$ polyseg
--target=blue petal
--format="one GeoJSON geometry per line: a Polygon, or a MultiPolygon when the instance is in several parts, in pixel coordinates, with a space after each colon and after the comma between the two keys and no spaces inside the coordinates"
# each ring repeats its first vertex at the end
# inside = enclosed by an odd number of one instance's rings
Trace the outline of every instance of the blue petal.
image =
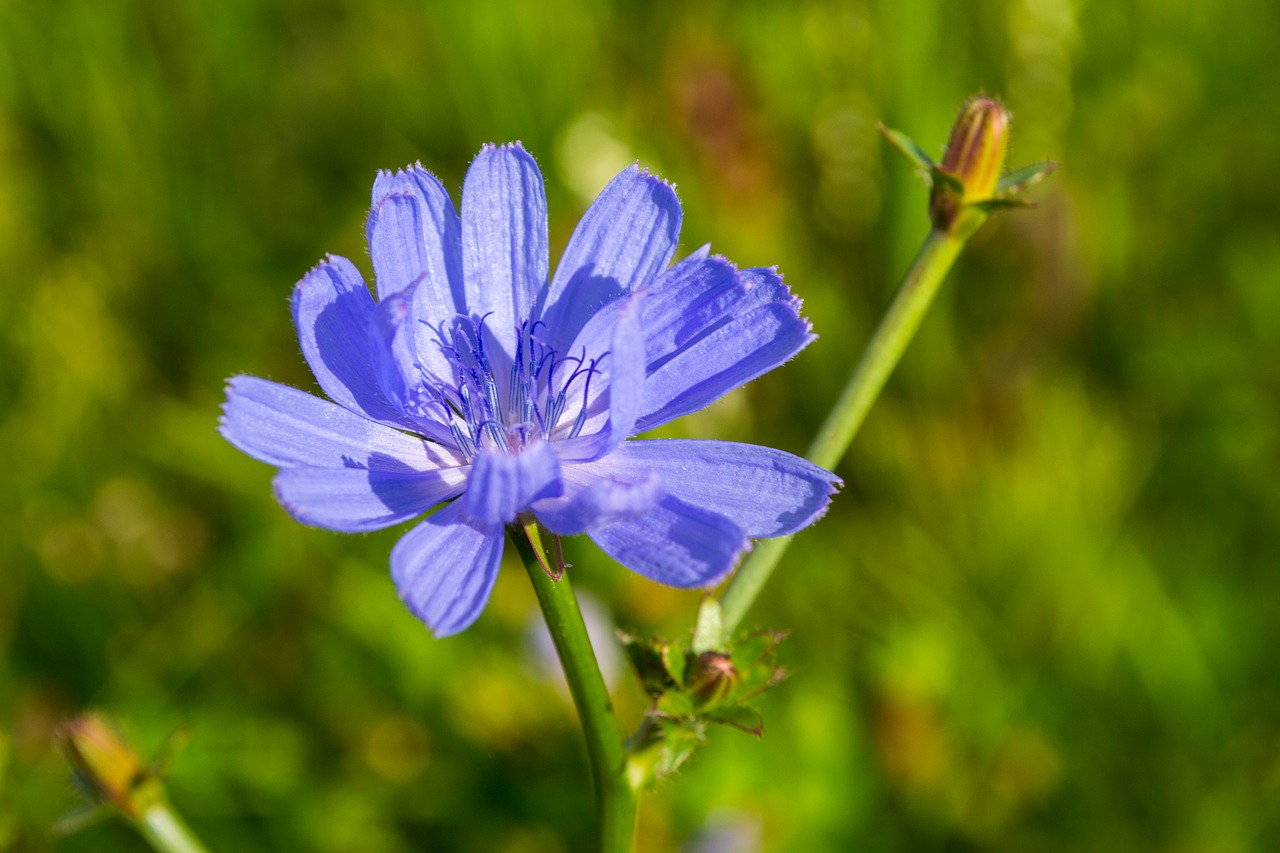
{"type": "Polygon", "coordinates": [[[374,184],[371,210],[366,229],[379,301],[419,281],[425,287],[424,296],[436,309],[431,318],[436,324],[456,314],[465,303],[462,272],[460,222],[451,199],[437,178],[416,165],[402,171],[380,171],[374,184]]]}
{"type": "Polygon", "coordinates": [[[463,464],[463,460],[446,449],[358,416],[340,406],[299,390],[258,378],[241,376],[229,380],[219,431],[233,445],[254,458],[282,467],[361,468],[390,470],[431,471],[463,464]]]}
{"type": "Polygon", "coordinates": [[[541,499],[559,496],[563,491],[559,462],[548,441],[540,440],[526,447],[516,454],[508,454],[492,448],[483,449],[474,457],[472,473],[464,499],[466,510],[471,517],[490,523],[510,523],[533,502],[541,499]]]}
{"type": "MultiPolygon", "coordinates": [[[[649,351],[650,367],[636,431],[647,430],[704,407],[722,395],[783,364],[816,338],[808,321],[799,315],[799,300],[771,298],[787,292],[774,272],[757,269],[741,271],[742,290],[728,311],[706,329],[696,330],[685,339],[670,337],[675,349],[664,355],[656,347],[668,338],[665,332],[654,331],[655,347],[649,351]]],[[[671,292],[660,293],[655,285],[654,301],[673,298],[671,292]]]]}
{"type": "Polygon", "coordinates": [[[376,420],[393,423],[401,421],[400,413],[385,397],[375,376],[369,343],[369,319],[375,309],[374,301],[358,272],[348,259],[330,255],[328,259],[314,268],[296,285],[292,299],[292,307],[302,352],[321,387],[331,399],[350,410],[376,420]]]}
{"type": "Polygon", "coordinates": [[[501,146],[485,145],[472,164],[464,181],[462,207],[462,249],[467,312],[476,319],[490,314],[487,325],[508,357],[515,355],[516,325],[530,318],[535,302],[547,284],[548,264],[546,202],[542,177],[532,157],[517,143],[501,146]]]}
{"type": "Polygon", "coordinates": [[[590,532],[590,537],[607,553],[621,564],[643,575],[666,585],[683,588],[710,586],[722,579],[733,567],[739,556],[750,547],[750,541],[738,526],[723,516],[685,503],[669,496],[662,499],[656,508],[641,518],[609,526],[590,532]]]}
{"type": "Polygon", "coordinates": [[[663,181],[632,165],[613,179],[586,212],[570,240],[549,287],[543,316],[546,326],[545,340],[559,349],[572,342],[585,323],[606,304],[649,283],[668,266],[678,241],[682,214],[674,189],[663,181]]]}
{"type": "Polygon", "coordinates": [[[579,534],[601,527],[637,518],[651,511],[663,495],[660,478],[642,471],[631,480],[594,474],[577,466],[566,466],[563,471],[565,487],[563,496],[536,502],[532,508],[539,521],[552,532],[563,535],[579,534]]]}
{"type": "Polygon", "coordinates": [[[686,440],[626,441],[606,457],[583,468],[594,474],[630,480],[656,475],[667,493],[686,503],[729,517],[751,537],[773,537],[792,533],[816,521],[826,510],[831,496],[841,481],[833,474],[797,456],[771,448],[730,442],[686,440]]]}
{"type": "Polygon", "coordinates": [[[275,496],[291,515],[300,522],[343,532],[361,532],[379,529],[419,516],[437,503],[460,494],[465,484],[468,468],[459,467],[430,472],[407,472],[376,469],[367,470],[354,468],[285,468],[274,479],[275,496]]]}
{"type": "MultiPolygon", "coordinates": [[[[587,461],[600,458],[635,432],[635,428],[645,388],[646,350],[641,318],[647,291],[641,290],[617,302],[616,314],[610,307],[598,315],[616,319],[607,358],[602,360],[597,377],[593,378],[593,396],[587,407],[587,417],[582,436],[557,441],[557,450],[562,458],[575,461],[587,461]]],[[[579,340],[592,334],[589,327],[579,336],[579,340]]],[[[600,352],[595,346],[588,345],[587,352],[600,352]]],[[[593,327],[598,321],[594,317],[588,326],[593,327]]]]}
{"type": "Polygon", "coordinates": [[[786,288],[751,287],[748,283],[734,265],[721,256],[710,257],[696,252],[680,262],[655,282],[644,312],[644,323],[650,374],[673,356],[737,317],[769,301],[790,301],[786,288]]]}
{"type": "Polygon", "coordinates": [[[503,547],[503,528],[499,525],[467,519],[459,501],[454,501],[411,530],[397,544],[391,554],[392,577],[401,598],[412,612],[430,627],[438,638],[458,633],[468,627],[478,618],[489,598],[500,564],[503,547]]]}

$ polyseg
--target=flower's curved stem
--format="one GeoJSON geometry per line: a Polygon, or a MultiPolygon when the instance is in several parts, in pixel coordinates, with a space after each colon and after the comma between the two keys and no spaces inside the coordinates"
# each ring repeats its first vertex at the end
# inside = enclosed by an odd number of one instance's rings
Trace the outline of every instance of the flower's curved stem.
{"type": "Polygon", "coordinates": [[[547,553],[536,521],[522,518],[517,527],[511,528],[511,535],[532,583],[561,663],[583,728],[594,778],[601,853],[625,853],[632,850],[636,810],[636,795],[627,777],[627,756],[606,685],[602,676],[582,616],[566,574],[553,581],[544,565],[547,553]]]}
{"type": "MultiPolygon", "coordinates": [[[[931,231],[903,280],[891,306],[881,322],[841,395],[807,452],[806,458],[824,468],[833,469],[842,459],[875,400],[917,329],[944,278],[966,242],[964,238],[935,229],[931,231]]],[[[734,576],[720,600],[723,631],[727,635],[737,628],[790,543],[790,536],[760,541],[734,576]]]]}

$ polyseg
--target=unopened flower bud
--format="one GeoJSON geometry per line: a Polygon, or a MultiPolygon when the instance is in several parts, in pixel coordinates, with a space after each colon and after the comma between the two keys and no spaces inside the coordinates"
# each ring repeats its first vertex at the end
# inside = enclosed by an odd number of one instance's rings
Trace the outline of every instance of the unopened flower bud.
{"type": "Polygon", "coordinates": [[[696,656],[691,666],[686,682],[688,694],[702,707],[714,704],[727,696],[735,686],[739,675],[730,657],[719,652],[709,651],[696,656]]]}
{"type": "Polygon", "coordinates": [[[930,213],[935,226],[949,231],[963,206],[989,200],[994,197],[1004,166],[1008,143],[1009,113],[997,99],[980,95],[969,99],[963,106],[953,127],[942,161],[937,167],[930,202],[930,213]]]}
{"type": "Polygon", "coordinates": [[[128,816],[137,817],[154,796],[148,784],[149,777],[145,767],[114,726],[97,714],[86,714],[67,723],[59,733],[59,742],[77,777],[93,796],[110,802],[128,816]]]}

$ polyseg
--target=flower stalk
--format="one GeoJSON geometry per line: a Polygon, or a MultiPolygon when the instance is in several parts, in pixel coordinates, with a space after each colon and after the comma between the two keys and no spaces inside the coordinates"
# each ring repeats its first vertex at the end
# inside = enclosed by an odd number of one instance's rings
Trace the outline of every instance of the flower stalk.
{"type": "MultiPolygon", "coordinates": [[[[957,118],[941,163],[934,163],[912,139],[897,131],[881,128],[888,141],[924,174],[931,187],[929,210],[932,227],[852,375],[807,452],[806,459],[830,470],[843,458],[870,409],[919,326],[941,284],[967,242],[996,209],[1029,206],[1018,194],[1050,174],[1057,166],[1051,162],[1032,165],[1002,176],[1008,144],[1009,112],[996,100],[981,94],[966,101],[957,118]]],[[[791,542],[790,536],[760,541],[739,568],[720,599],[723,637],[729,637],[741,622],[791,542]]]]}
{"type": "MultiPolygon", "coordinates": [[[[905,277],[889,310],[885,315],[836,403],[806,453],[806,458],[822,467],[833,468],[843,457],[892,371],[920,324],[940,285],[966,242],[965,238],[934,229],[929,234],[905,277]]],[[[759,541],[736,573],[720,599],[722,630],[727,637],[738,627],[790,544],[792,536],[759,541]]]]}
{"type": "Polygon", "coordinates": [[[548,567],[558,562],[559,544],[555,536],[540,528],[535,519],[523,517],[510,530],[512,540],[529,575],[563,669],[583,730],[594,780],[600,848],[601,853],[623,853],[632,849],[636,815],[636,794],[627,776],[627,756],[609,695],[568,577],[562,574],[554,581],[548,567]]]}

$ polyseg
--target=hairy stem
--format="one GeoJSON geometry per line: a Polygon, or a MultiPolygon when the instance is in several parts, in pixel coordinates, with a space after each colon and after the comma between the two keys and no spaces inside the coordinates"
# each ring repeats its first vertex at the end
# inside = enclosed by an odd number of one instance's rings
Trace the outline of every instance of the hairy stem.
{"type": "MultiPolygon", "coordinates": [[[[808,460],[831,470],[840,462],[874,402],[920,324],[940,285],[966,242],[963,238],[934,230],[929,234],[902,282],[892,304],[882,320],[842,393],[806,454],[808,460]]],[[[791,536],[760,541],[736,573],[720,599],[723,630],[726,635],[736,629],[759,594],[791,541],[791,536]]]]}
{"type": "Polygon", "coordinates": [[[566,574],[553,581],[544,566],[546,552],[536,521],[522,519],[520,527],[510,532],[532,583],[562,666],[583,728],[594,779],[601,853],[624,853],[633,849],[636,810],[636,795],[627,778],[627,756],[606,685],[602,676],[581,613],[566,574]]]}

